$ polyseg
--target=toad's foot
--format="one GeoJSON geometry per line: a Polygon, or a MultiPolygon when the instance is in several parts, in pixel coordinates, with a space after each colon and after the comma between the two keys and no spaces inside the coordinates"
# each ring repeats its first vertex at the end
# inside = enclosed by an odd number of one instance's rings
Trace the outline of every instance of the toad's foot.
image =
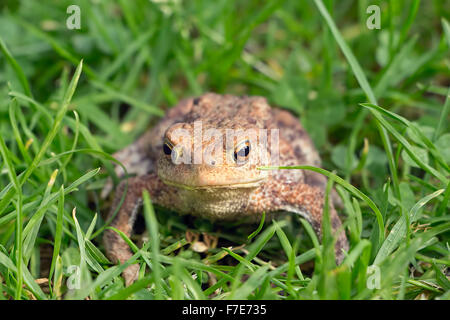
{"type": "MultiPolygon", "coordinates": [[[[126,236],[131,237],[133,226],[140,206],[142,202],[142,191],[147,189],[152,199],[157,199],[164,196],[161,186],[162,183],[155,174],[149,174],[147,175],[130,178],[121,182],[117,188],[113,205],[108,216],[109,221],[119,206],[125,190],[126,194],[124,200],[117,213],[112,220],[111,226],[123,232],[126,236]]],[[[124,263],[131,258],[133,254],[128,244],[124,241],[120,235],[113,230],[107,229],[104,234],[104,242],[108,258],[115,263],[124,263]]],[[[139,268],[139,264],[132,264],[122,273],[127,286],[137,280],[139,268]]]]}
{"type": "MultiPolygon", "coordinates": [[[[284,211],[297,213],[306,219],[312,226],[317,235],[322,238],[322,222],[324,198],[324,194],[321,188],[301,183],[285,183],[273,180],[255,193],[250,200],[249,206],[258,212],[267,212],[284,211]]],[[[349,245],[344,231],[341,227],[341,222],[331,201],[330,200],[329,208],[332,231],[334,237],[336,237],[335,250],[336,263],[340,264],[343,260],[345,256],[343,251],[348,251],[349,245]]]]}

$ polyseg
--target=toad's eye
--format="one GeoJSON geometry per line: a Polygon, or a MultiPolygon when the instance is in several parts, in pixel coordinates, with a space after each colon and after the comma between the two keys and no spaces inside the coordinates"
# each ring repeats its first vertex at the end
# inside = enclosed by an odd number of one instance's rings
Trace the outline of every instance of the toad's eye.
{"type": "Polygon", "coordinates": [[[164,154],[165,154],[169,156],[171,155],[173,147],[171,143],[167,141],[166,141],[163,146],[163,150],[164,154]]]}
{"type": "Polygon", "coordinates": [[[249,140],[245,140],[239,144],[238,145],[235,149],[234,154],[234,159],[236,163],[241,164],[245,162],[248,158],[251,149],[249,140]]]}

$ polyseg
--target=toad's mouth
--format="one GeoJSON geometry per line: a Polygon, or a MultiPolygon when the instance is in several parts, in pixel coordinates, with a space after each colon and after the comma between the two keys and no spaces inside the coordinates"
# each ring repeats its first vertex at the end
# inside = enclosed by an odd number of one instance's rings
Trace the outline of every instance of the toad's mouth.
{"type": "Polygon", "coordinates": [[[242,181],[238,183],[234,183],[212,184],[207,184],[197,185],[189,184],[163,179],[161,178],[162,182],[167,185],[182,189],[189,190],[195,190],[218,189],[243,189],[256,188],[262,185],[262,183],[267,179],[264,177],[253,180],[247,181],[242,181]]]}

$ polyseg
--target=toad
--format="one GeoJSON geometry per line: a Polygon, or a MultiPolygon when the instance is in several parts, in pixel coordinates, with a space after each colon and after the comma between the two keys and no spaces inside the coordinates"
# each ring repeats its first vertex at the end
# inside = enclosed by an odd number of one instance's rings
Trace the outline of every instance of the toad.
{"type": "MultiPolygon", "coordinates": [[[[121,200],[126,184],[125,179],[118,185],[109,215],[112,220],[111,225],[130,237],[138,210],[142,202],[142,192],[147,190],[153,203],[173,210],[181,214],[188,214],[217,221],[243,219],[256,222],[260,220],[264,212],[269,219],[282,211],[295,213],[303,217],[310,223],[317,234],[321,235],[322,216],[326,178],[315,172],[304,170],[260,170],[261,166],[321,165],[321,161],[311,139],[296,117],[287,111],[270,107],[265,98],[253,96],[237,96],[208,93],[198,97],[184,100],[169,110],[164,118],[155,126],[142,135],[137,141],[114,155],[134,177],[128,178],[128,186],[124,201],[115,216],[113,215],[121,200]]],[[[103,235],[107,256],[116,263],[125,263],[133,254],[126,242],[113,230],[107,229],[103,235]]],[[[331,201],[329,205],[332,228],[336,238],[335,250],[337,263],[341,262],[349,246],[339,218],[331,201]]],[[[132,264],[122,273],[127,286],[137,279],[139,268],[138,264],[132,264]]],[[[116,171],[120,177],[125,173],[117,166],[116,171]]]]}

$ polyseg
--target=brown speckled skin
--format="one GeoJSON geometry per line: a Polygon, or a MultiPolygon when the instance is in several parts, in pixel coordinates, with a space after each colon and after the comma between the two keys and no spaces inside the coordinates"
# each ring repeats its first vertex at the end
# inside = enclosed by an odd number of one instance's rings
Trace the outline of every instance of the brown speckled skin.
{"type": "MultiPolygon", "coordinates": [[[[273,163],[259,163],[253,160],[241,165],[224,161],[230,154],[224,142],[223,162],[219,165],[212,165],[208,162],[199,164],[174,164],[170,158],[162,152],[163,142],[167,141],[195,152],[192,141],[179,140],[174,133],[176,128],[183,128],[192,134],[195,121],[201,121],[203,133],[209,128],[216,128],[225,136],[226,129],[279,129],[279,165],[305,165],[320,166],[320,158],[310,138],[297,119],[288,112],[270,107],[263,97],[240,97],[207,93],[200,97],[181,101],[177,106],[169,110],[166,116],[132,145],[116,153],[114,157],[123,162],[129,172],[138,175],[128,179],[128,191],[123,204],[112,222],[112,226],[130,236],[143,189],[149,192],[152,202],[172,209],[182,214],[189,214],[208,218],[214,220],[229,220],[246,217],[257,222],[265,211],[271,218],[276,212],[287,211],[296,213],[307,219],[320,236],[321,230],[322,211],[326,181],[323,176],[310,171],[296,170],[278,170],[268,171],[256,169],[260,165],[277,165],[273,163]]],[[[107,255],[114,261],[123,263],[131,257],[131,251],[127,244],[112,230],[106,230],[104,239],[107,255]]],[[[343,261],[343,250],[349,250],[345,232],[341,231],[337,236],[336,249],[337,262],[343,261]]],[[[137,278],[138,266],[133,264],[123,273],[128,286],[137,278]]],[[[114,212],[122,196],[125,184],[124,180],[118,187],[110,215],[114,212]]],[[[333,206],[330,202],[330,210],[333,230],[338,230],[341,223],[333,206]]],[[[271,149],[269,143],[269,148],[253,145],[249,157],[256,156],[271,149]]],[[[203,141],[202,149],[209,145],[203,141]]],[[[116,169],[119,175],[123,175],[120,169],[116,169]]],[[[240,141],[238,136],[234,141],[240,141]]]]}

